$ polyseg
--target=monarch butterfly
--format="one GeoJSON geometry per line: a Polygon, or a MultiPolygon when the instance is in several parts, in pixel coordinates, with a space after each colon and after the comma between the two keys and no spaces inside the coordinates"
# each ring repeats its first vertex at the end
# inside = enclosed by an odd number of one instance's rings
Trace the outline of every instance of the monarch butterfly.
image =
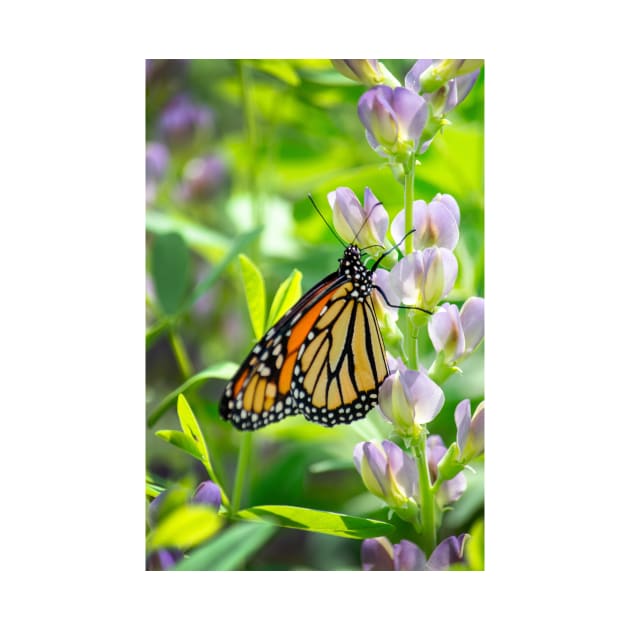
{"type": "Polygon", "coordinates": [[[360,420],[376,405],[380,386],[389,374],[384,345],[373,304],[373,291],[378,290],[389,304],[382,290],[373,283],[373,275],[380,262],[392,249],[382,254],[369,269],[361,261],[359,248],[351,243],[346,247],[338,269],[323,279],[312,288],[271,327],[254,347],[225,389],[219,405],[220,415],[240,430],[255,430],[290,415],[302,414],[310,421],[328,426],[360,420]]]}

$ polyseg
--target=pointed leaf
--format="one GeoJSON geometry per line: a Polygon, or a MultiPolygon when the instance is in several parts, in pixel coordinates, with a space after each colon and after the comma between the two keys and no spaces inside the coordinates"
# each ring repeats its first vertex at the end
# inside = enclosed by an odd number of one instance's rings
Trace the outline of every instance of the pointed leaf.
{"type": "Polygon", "coordinates": [[[298,301],[302,293],[301,282],[302,278],[302,274],[299,270],[294,269],[287,279],[283,281],[276,292],[272,302],[267,323],[267,329],[274,325],[286,311],[298,301]]]}
{"type": "Polygon", "coordinates": [[[190,261],[190,255],[184,239],[176,232],[158,235],[154,241],[152,250],[151,267],[158,302],[165,313],[172,314],[176,312],[183,301],[186,292],[189,287],[191,266],[190,261]]]}
{"type": "Polygon", "coordinates": [[[198,450],[204,463],[208,463],[209,459],[207,447],[202,433],[195,416],[184,395],[180,394],[177,400],[177,411],[181,426],[186,436],[190,438],[198,450]]]}
{"type": "Polygon", "coordinates": [[[266,506],[258,506],[239,511],[236,516],[243,519],[269,522],[282,527],[297,529],[347,538],[362,539],[388,535],[394,533],[394,527],[389,523],[376,520],[294,506],[284,506],[268,505],[266,506]]]}
{"type": "Polygon", "coordinates": [[[253,261],[243,254],[239,254],[239,260],[245,289],[247,304],[255,338],[260,339],[264,332],[266,305],[265,284],[262,274],[253,261]]]}
{"type": "Polygon", "coordinates": [[[176,430],[160,430],[155,433],[156,436],[183,450],[197,459],[203,461],[203,455],[196,442],[192,438],[180,431],[176,430]]]}

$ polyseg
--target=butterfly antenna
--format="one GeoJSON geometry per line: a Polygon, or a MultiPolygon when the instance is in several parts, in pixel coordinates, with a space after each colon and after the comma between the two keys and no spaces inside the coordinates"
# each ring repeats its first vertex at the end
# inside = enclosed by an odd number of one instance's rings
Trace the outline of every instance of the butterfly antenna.
{"type": "Polygon", "coordinates": [[[399,247],[409,235],[416,231],[415,228],[408,232],[391,248],[383,253],[373,264],[371,268],[372,272],[376,270],[381,261],[393,251],[398,249],[399,247]]]}
{"type": "Polygon", "coordinates": [[[334,228],[326,219],[316,204],[311,194],[309,192],[308,197],[311,203],[315,209],[329,229],[344,247],[344,249],[347,245],[334,228]]]}

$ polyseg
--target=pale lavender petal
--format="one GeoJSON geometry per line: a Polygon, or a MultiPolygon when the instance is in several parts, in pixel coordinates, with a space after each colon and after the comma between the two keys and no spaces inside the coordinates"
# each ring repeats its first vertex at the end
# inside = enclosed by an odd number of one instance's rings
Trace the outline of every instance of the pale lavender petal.
{"type": "Polygon", "coordinates": [[[416,62],[405,76],[405,87],[417,93],[420,89],[419,77],[431,64],[433,60],[429,59],[418,59],[416,62]]]}
{"type": "Polygon", "coordinates": [[[414,246],[419,249],[435,245],[453,250],[459,240],[459,230],[456,219],[447,205],[438,200],[434,199],[427,205],[423,201],[424,207],[418,214],[418,220],[413,222],[416,229],[414,236],[414,246]]]}
{"type": "Polygon", "coordinates": [[[467,481],[465,475],[461,472],[452,478],[442,483],[438,492],[438,499],[442,506],[447,505],[456,501],[463,495],[467,487],[467,481]]]}
{"type": "Polygon", "coordinates": [[[426,442],[427,456],[427,461],[431,474],[432,482],[437,478],[437,467],[447,450],[440,435],[434,434],[428,437],[426,442]]]}
{"type": "Polygon", "coordinates": [[[425,100],[416,93],[401,87],[394,89],[392,104],[393,109],[398,119],[401,130],[406,138],[416,141],[419,139],[426,122],[428,114],[428,109],[425,100]]]}
{"type": "Polygon", "coordinates": [[[423,551],[413,543],[404,539],[394,546],[394,556],[393,561],[395,570],[402,571],[421,571],[426,569],[426,557],[423,551]]]}
{"type": "Polygon", "coordinates": [[[369,187],[366,187],[364,193],[364,209],[365,217],[369,226],[369,231],[372,237],[376,239],[376,244],[383,244],[389,223],[389,216],[382,203],[378,200],[369,187]]]}
{"type": "Polygon", "coordinates": [[[440,387],[435,383],[424,373],[418,372],[412,370],[408,370],[401,374],[401,379],[406,390],[408,396],[413,403],[415,416],[413,421],[416,423],[424,424],[432,421],[437,415],[443,407],[445,399],[444,394],[440,387]]]}
{"type": "Polygon", "coordinates": [[[404,494],[408,497],[413,497],[417,494],[418,488],[418,470],[414,459],[407,454],[398,446],[394,443],[386,439],[382,443],[392,473],[397,483],[403,490],[404,494]]]}
{"type": "Polygon", "coordinates": [[[483,298],[475,297],[470,297],[464,304],[461,310],[460,318],[465,338],[466,351],[471,352],[477,347],[483,338],[484,334],[484,311],[485,303],[483,298]]]}
{"type": "Polygon", "coordinates": [[[446,106],[443,113],[446,113],[463,101],[472,89],[479,75],[480,71],[479,69],[469,74],[454,79],[454,84],[446,106]]]}
{"type": "Polygon", "coordinates": [[[428,333],[434,347],[437,352],[443,351],[447,362],[452,362],[458,359],[463,353],[465,349],[465,340],[464,331],[460,319],[459,312],[456,306],[451,304],[443,304],[440,308],[431,318],[428,325],[428,333]]]}
{"type": "Polygon", "coordinates": [[[394,570],[393,553],[393,549],[391,543],[383,536],[378,538],[367,539],[362,542],[361,549],[361,559],[363,570],[368,571],[394,570]]]}
{"type": "Polygon", "coordinates": [[[451,536],[443,540],[435,549],[431,555],[427,563],[427,569],[435,571],[449,570],[450,565],[463,561],[464,546],[465,542],[470,538],[470,534],[463,534],[458,537],[451,536]]]}
{"type": "Polygon", "coordinates": [[[461,453],[463,453],[467,437],[470,429],[471,419],[471,407],[469,399],[463,399],[456,407],[454,417],[455,415],[455,422],[457,429],[457,443],[461,453]]]}
{"type": "Polygon", "coordinates": [[[422,291],[426,306],[433,307],[440,300],[446,297],[453,287],[457,276],[458,266],[457,260],[451,251],[442,247],[431,247],[423,250],[422,255],[425,271],[423,276],[422,291]]]}
{"type": "Polygon", "coordinates": [[[458,204],[452,195],[439,193],[435,195],[432,201],[438,201],[445,205],[450,211],[454,216],[458,226],[460,222],[460,210],[458,204]]]}
{"type": "Polygon", "coordinates": [[[358,115],[366,129],[371,133],[376,141],[380,144],[389,145],[395,143],[398,137],[398,127],[397,116],[392,107],[393,89],[387,86],[376,86],[361,96],[358,103],[358,115]]]}
{"type": "Polygon", "coordinates": [[[340,187],[328,194],[327,198],[332,209],[333,224],[340,236],[349,242],[353,242],[357,235],[363,224],[363,212],[359,200],[351,189],[347,187],[340,187]]]}
{"type": "MultiPolygon", "coordinates": [[[[390,287],[394,293],[398,302],[407,305],[414,305],[419,302],[421,285],[423,279],[424,263],[422,253],[417,251],[407,255],[395,264],[390,273],[390,287]]],[[[394,303],[389,295],[388,298],[394,303]]]]}

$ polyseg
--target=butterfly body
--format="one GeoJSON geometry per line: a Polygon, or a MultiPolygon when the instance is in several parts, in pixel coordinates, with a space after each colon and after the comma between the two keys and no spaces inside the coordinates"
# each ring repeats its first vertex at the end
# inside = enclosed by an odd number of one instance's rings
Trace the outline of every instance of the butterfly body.
{"type": "Polygon", "coordinates": [[[373,272],[362,263],[359,249],[352,244],[346,248],[338,270],[322,280],[303,296],[257,343],[225,389],[219,409],[222,416],[240,430],[254,430],[290,415],[303,414],[308,420],[328,426],[355,421],[365,416],[377,403],[378,389],[388,374],[384,347],[373,305],[373,272]]]}

